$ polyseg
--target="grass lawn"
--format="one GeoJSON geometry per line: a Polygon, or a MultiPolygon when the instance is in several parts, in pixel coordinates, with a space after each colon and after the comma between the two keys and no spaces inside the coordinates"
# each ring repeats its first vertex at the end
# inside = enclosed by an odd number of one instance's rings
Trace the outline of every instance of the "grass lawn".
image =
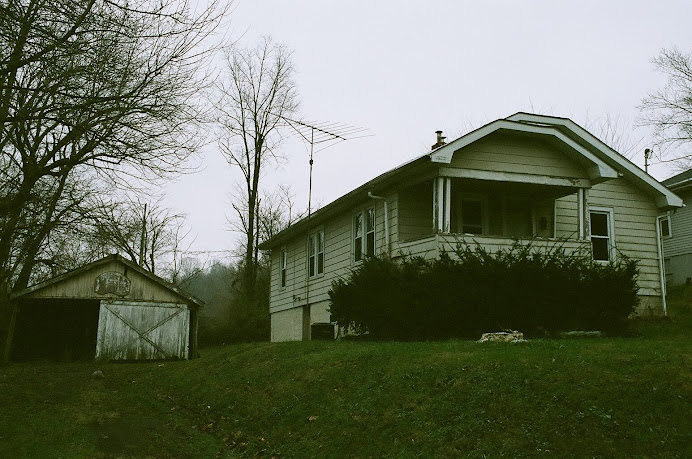
{"type": "Polygon", "coordinates": [[[479,344],[471,341],[363,343],[339,342],[264,343],[202,349],[202,358],[191,361],[125,364],[109,363],[14,363],[0,369],[0,457],[230,457],[247,456],[286,457],[535,457],[692,457],[692,287],[670,292],[670,318],[633,322],[634,337],[561,340],[535,340],[521,344],[479,344]],[[95,369],[103,370],[105,379],[90,378],[95,369]]]}

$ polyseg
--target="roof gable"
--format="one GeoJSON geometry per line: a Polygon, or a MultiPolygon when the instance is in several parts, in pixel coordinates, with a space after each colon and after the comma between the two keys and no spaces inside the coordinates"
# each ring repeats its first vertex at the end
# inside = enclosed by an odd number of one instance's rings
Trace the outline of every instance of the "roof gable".
{"type": "Polygon", "coordinates": [[[654,196],[658,207],[665,209],[670,208],[682,207],[683,203],[681,198],[674,194],[663,185],[623,156],[605,144],[585,129],[569,119],[564,118],[519,112],[507,118],[507,120],[538,126],[547,126],[561,131],[567,136],[587,149],[594,155],[617,170],[623,177],[648,193],[654,196]]]}
{"type": "Polygon", "coordinates": [[[195,307],[203,307],[203,302],[190,294],[180,289],[174,285],[116,254],[114,254],[88,264],[81,267],[32,286],[11,295],[11,299],[28,298],[52,298],[56,297],[102,299],[115,298],[113,299],[127,298],[137,300],[179,301],[195,307]],[[99,288],[99,282],[104,283],[109,278],[123,276],[127,284],[126,293],[112,289],[99,288]]]}
{"type": "Polygon", "coordinates": [[[565,146],[564,150],[568,156],[587,170],[590,179],[594,184],[618,177],[617,171],[595,155],[560,131],[552,127],[510,121],[502,119],[488,124],[447,144],[436,149],[430,155],[431,161],[439,163],[450,163],[455,152],[471,144],[496,132],[504,131],[519,132],[555,139],[565,146]]]}

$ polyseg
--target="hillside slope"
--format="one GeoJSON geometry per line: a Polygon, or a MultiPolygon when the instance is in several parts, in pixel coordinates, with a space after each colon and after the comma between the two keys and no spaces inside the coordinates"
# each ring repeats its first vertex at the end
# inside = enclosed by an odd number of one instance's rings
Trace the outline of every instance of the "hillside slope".
{"type": "Polygon", "coordinates": [[[516,345],[484,344],[468,341],[412,343],[317,342],[228,346],[203,350],[202,358],[192,361],[125,364],[91,363],[21,363],[0,368],[0,457],[382,457],[521,456],[634,457],[692,457],[692,403],[692,347],[689,337],[692,288],[673,292],[671,304],[673,319],[636,322],[634,337],[572,340],[538,340],[516,345]],[[103,370],[104,379],[90,378],[95,369],[103,370]]]}

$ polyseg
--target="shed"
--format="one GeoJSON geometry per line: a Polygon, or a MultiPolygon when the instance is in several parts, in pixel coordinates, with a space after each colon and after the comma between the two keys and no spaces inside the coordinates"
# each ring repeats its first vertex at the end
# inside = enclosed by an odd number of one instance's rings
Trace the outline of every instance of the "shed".
{"type": "Polygon", "coordinates": [[[117,360],[176,359],[194,358],[197,353],[198,310],[203,305],[202,301],[118,255],[111,255],[11,295],[18,308],[11,355],[13,360],[53,359],[58,360],[89,360],[94,359],[117,360]]]}

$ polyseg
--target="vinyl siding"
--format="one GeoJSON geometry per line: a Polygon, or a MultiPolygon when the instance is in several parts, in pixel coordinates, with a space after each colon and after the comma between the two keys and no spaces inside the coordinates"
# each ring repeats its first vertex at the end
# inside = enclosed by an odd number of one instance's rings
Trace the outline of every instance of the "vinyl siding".
{"type": "Polygon", "coordinates": [[[403,190],[399,194],[399,203],[400,211],[398,217],[398,228],[399,240],[402,242],[413,240],[433,234],[433,180],[428,180],[403,190]]]}
{"type": "Polygon", "coordinates": [[[671,231],[672,237],[663,239],[665,255],[667,257],[673,257],[692,253],[692,190],[688,193],[681,195],[686,207],[680,208],[671,213],[671,231]]]}
{"type": "Polygon", "coordinates": [[[586,170],[547,142],[525,136],[501,134],[494,134],[471,144],[455,154],[451,162],[450,167],[487,171],[521,173],[566,178],[588,178],[586,170]]]}
{"type": "Polygon", "coordinates": [[[615,244],[618,252],[628,257],[639,260],[639,279],[640,295],[660,295],[661,291],[656,228],[656,219],[660,212],[656,206],[652,197],[645,194],[624,179],[616,179],[594,186],[589,192],[589,205],[593,206],[613,208],[615,239],[615,244]]]}
{"type": "MultiPolygon", "coordinates": [[[[352,233],[353,217],[356,213],[375,206],[375,252],[379,253],[386,252],[384,220],[384,204],[382,200],[369,199],[363,201],[358,205],[330,220],[318,225],[311,231],[324,230],[325,243],[324,250],[324,273],[311,278],[306,287],[307,265],[307,239],[309,233],[305,232],[293,238],[289,243],[272,250],[271,260],[270,313],[274,314],[288,309],[301,307],[309,302],[314,316],[311,316],[311,322],[323,322],[328,319],[328,292],[333,281],[348,274],[351,267],[355,265],[353,261],[352,233]],[[280,288],[280,259],[282,248],[287,250],[287,277],[286,287],[280,288]]],[[[390,235],[397,233],[397,195],[392,193],[387,196],[390,235]]],[[[391,245],[396,244],[396,239],[392,238],[391,245]]],[[[281,322],[276,322],[279,327],[281,322]]]]}

